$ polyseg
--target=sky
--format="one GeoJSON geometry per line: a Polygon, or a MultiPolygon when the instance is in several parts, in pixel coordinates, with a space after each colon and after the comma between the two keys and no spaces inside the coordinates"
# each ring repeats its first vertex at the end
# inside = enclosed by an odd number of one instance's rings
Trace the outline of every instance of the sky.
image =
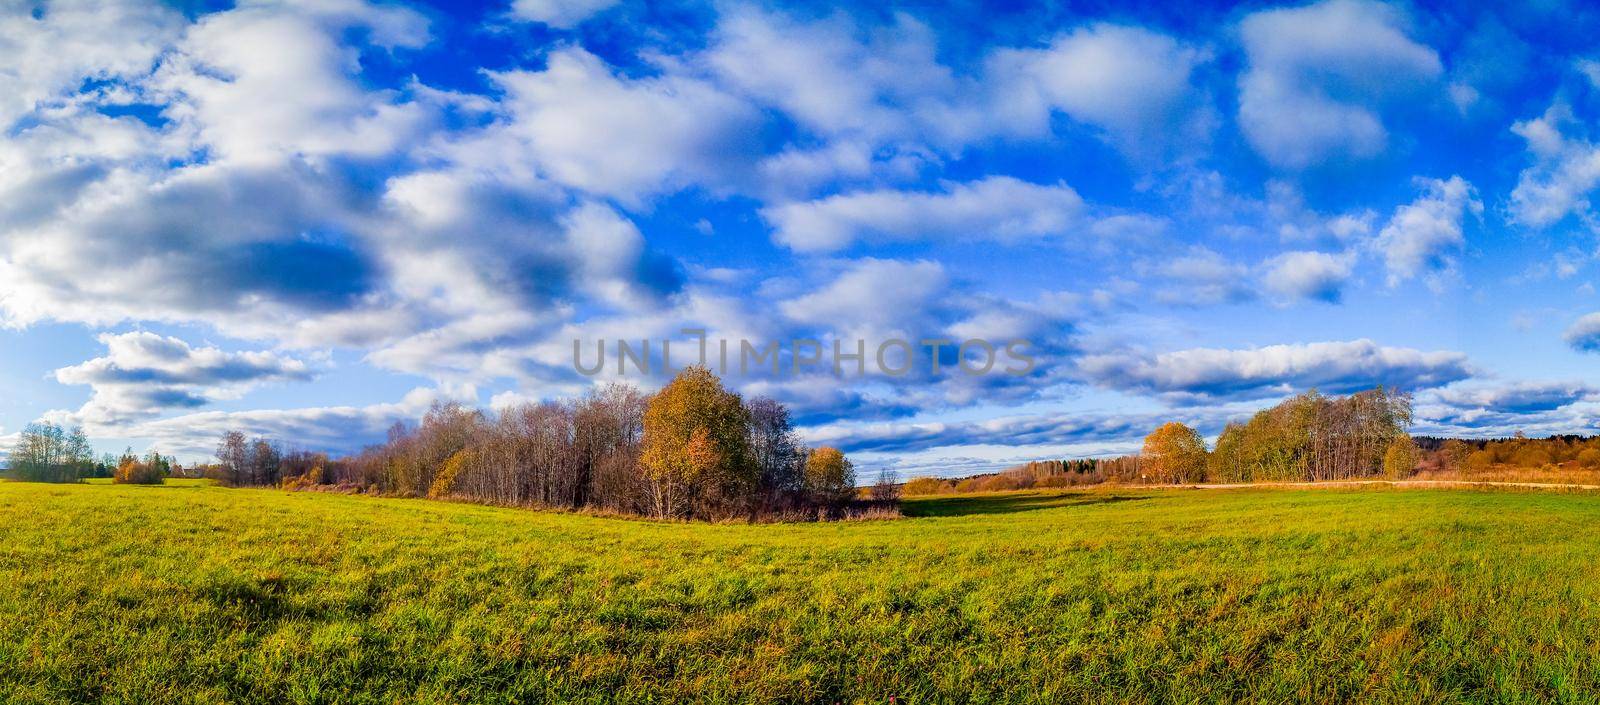
{"type": "Polygon", "coordinates": [[[723,371],[731,388],[788,403],[809,443],[841,446],[864,467],[951,476],[1032,459],[1125,453],[1161,421],[1182,420],[1213,436],[1225,424],[1308,388],[1336,395],[1383,384],[1414,394],[1417,433],[1469,436],[1594,432],[1600,404],[1597,215],[1589,199],[1600,186],[1600,10],[1551,0],[1504,7],[1339,0],[1302,4],[943,3],[779,4],[549,0],[480,2],[18,0],[0,6],[0,447],[33,420],[83,426],[102,451],[133,446],[202,461],[230,428],[336,454],[356,451],[441,400],[492,408],[575,395],[611,380],[658,388],[671,366],[581,373],[573,347],[673,340],[680,352],[708,340],[880,346],[886,339],[1021,342],[1034,363],[1025,373],[968,374],[948,347],[903,375],[835,373],[830,365],[796,366],[791,345],[779,373],[723,371]]]}

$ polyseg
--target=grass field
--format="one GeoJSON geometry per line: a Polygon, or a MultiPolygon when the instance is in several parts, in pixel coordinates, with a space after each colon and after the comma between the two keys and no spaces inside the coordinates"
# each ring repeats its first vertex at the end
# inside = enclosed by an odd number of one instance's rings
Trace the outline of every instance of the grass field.
{"type": "Polygon", "coordinates": [[[1461,491],[1132,491],[947,497],[909,502],[905,520],[803,525],[687,525],[588,517],[435,502],[209,487],[3,484],[0,490],[0,694],[5,702],[432,702],[647,701],[881,702],[998,701],[1591,701],[1600,690],[1600,495],[1461,491]]]}

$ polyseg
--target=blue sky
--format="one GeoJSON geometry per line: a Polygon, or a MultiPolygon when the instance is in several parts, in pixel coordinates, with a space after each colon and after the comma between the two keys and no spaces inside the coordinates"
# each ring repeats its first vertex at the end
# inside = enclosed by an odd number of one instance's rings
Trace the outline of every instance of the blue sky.
{"type": "MultiPolygon", "coordinates": [[[[572,369],[572,340],[670,338],[691,327],[728,339],[1027,338],[1040,364],[1028,375],[835,376],[826,372],[729,378],[739,390],[789,402],[812,442],[839,444],[866,465],[951,474],[1035,458],[1127,451],[1161,419],[1185,419],[1206,432],[1307,387],[1342,393],[1384,382],[1415,393],[1421,434],[1590,433],[1600,401],[1594,193],[1599,186],[1600,14],[1579,3],[1506,7],[1342,1],[1203,7],[1100,3],[1044,8],[1017,3],[807,5],[553,0],[472,3],[320,2],[12,2],[0,16],[0,353],[0,441],[36,418],[84,426],[103,449],[152,447],[197,460],[231,427],[337,453],[354,450],[444,398],[490,407],[580,393],[596,381],[572,369]]],[[[661,375],[628,378],[653,388],[661,375]]]]}

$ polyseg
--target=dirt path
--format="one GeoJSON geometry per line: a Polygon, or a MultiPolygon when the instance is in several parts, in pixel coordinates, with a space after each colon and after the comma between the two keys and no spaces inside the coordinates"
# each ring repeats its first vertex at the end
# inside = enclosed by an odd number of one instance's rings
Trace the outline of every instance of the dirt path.
{"type": "Polygon", "coordinates": [[[1166,487],[1197,489],[1234,489],[1279,487],[1286,488],[1335,488],[1347,486],[1386,485],[1397,487],[1447,488],[1454,487],[1493,487],[1539,489],[1600,490],[1600,485],[1591,484],[1448,480],[1348,480],[1344,481],[1299,482],[1219,483],[1208,483],[1172,485],[1166,487]]]}

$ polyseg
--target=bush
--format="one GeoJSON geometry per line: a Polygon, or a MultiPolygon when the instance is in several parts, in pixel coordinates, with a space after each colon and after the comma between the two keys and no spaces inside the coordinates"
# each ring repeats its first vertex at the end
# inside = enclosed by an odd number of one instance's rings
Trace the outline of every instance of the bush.
{"type": "Polygon", "coordinates": [[[1466,457],[1465,466],[1469,471],[1484,471],[1489,469],[1494,463],[1494,458],[1491,452],[1486,450],[1479,450],[1471,453],[1466,457]]]}
{"type": "Polygon", "coordinates": [[[1528,447],[1517,452],[1514,457],[1514,464],[1521,467],[1534,468],[1540,468],[1553,463],[1553,459],[1550,453],[1542,448],[1528,447]]]}
{"type": "Polygon", "coordinates": [[[285,478],[282,483],[284,490],[298,490],[313,487],[324,483],[324,471],[320,464],[301,475],[292,475],[285,478]]]}
{"type": "Polygon", "coordinates": [[[1023,485],[1017,478],[1007,475],[997,475],[983,479],[978,484],[979,491],[1010,491],[1024,489],[1023,485]]]}
{"type": "Polygon", "coordinates": [[[951,483],[937,478],[927,477],[918,477],[907,481],[902,487],[902,494],[909,496],[917,496],[947,493],[953,490],[951,483]]]}
{"type": "Polygon", "coordinates": [[[164,483],[165,476],[158,466],[131,458],[124,458],[115,469],[113,476],[113,483],[120,484],[158,485],[164,483]]]}
{"type": "Polygon", "coordinates": [[[1576,461],[1581,467],[1591,469],[1600,468],[1600,449],[1589,448],[1581,451],[1577,454],[1576,461]]]}

